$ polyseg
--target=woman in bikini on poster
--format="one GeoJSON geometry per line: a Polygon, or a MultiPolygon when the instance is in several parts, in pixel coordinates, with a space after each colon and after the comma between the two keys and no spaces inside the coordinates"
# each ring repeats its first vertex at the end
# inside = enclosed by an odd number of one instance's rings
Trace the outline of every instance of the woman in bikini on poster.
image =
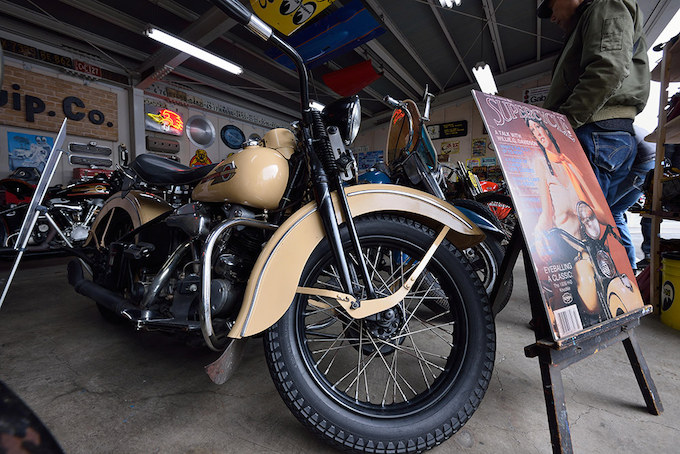
{"type": "MultiPolygon", "coordinates": [[[[607,283],[596,270],[595,256],[598,250],[608,250],[607,241],[615,236],[613,226],[606,223],[608,217],[607,210],[598,203],[599,199],[594,196],[576,164],[561,151],[551,131],[540,118],[532,117],[524,120],[542,152],[532,163],[540,183],[538,187],[541,209],[534,232],[534,249],[542,261],[538,268],[544,270],[546,276],[541,283],[545,291],[552,295],[553,310],[571,304],[576,304],[584,328],[614,316],[606,302],[607,283]]],[[[612,261],[610,268],[616,271],[612,261]]]]}

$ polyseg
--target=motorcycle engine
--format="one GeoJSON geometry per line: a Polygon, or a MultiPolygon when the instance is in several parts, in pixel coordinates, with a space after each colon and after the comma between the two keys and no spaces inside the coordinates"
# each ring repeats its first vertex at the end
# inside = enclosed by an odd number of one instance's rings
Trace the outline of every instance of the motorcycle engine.
{"type": "Polygon", "coordinates": [[[84,241],[89,236],[90,227],[82,224],[76,224],[72,229],[70,235],[71,239],[76,242],[84,241]]]}
{"type": "MultiPolygon", "coordinates": [[[[237,227],[232,230],[228,239],[222,243],[213,266],[213,278],[211,284],[211,311],[214,316],[227,316],[242,299],[250,273],[266,239],[264,232],[260,229],[248,227],[237,227]]],[[[244,217],[253,218],[257,216],[255,212],[245,207],[237,205],[232,205],[225,208],[225,213],[228,218],[244,217]]]]}

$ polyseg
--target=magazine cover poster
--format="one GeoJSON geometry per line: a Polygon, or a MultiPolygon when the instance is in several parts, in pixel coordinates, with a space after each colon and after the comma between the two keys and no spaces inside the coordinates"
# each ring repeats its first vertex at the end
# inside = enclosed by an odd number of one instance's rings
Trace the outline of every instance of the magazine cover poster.
{"type": "Polygon", "coordinates": [[[643,306],[635,278],[610,210],[587,158],[565,116],[560,114],[517,101],[473,91],[473,95],[492,141],[505,176],[537,277],[555,341],[571,336],[585,329],[643,306]]]}

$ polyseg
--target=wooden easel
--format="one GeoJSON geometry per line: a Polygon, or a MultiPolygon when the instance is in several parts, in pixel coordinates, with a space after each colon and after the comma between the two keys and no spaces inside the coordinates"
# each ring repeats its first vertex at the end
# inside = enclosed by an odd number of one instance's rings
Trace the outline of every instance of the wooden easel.
{"type": "Polygon", "coordinates": [[[573,452],[567,415],[564,390],[561,373],[563,369],[611,345],[622,342],[646,404],[649,414],[658,415],[664,410],[645,360],[640,349],[634,329],[640,324],[640,318],[652,311],[651,306],[647,306],[583,331],[576,335],[556,342],[552,340],[551,329],[542,300],[539,286],[519,222],[514,231],[501,266],[501,275],[494,288],[491,298],[492,303],[495,307],[500,289],[511,275],[520,252],[522,250],[536,341],[525,348],[525,355],[531,358],[538,357],[540,367],[553,453],[561,453],[565,454],[573,452]]]}

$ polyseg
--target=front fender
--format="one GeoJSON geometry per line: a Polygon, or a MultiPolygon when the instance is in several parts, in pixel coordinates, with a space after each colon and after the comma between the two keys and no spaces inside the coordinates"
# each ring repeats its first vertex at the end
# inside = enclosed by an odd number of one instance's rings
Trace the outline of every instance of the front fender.
{"type": "Polygon", "coordinates": [[[136,190],[131,190],[126,193],[119,192],[113,195],[107,200],[97,215],[95,219],[85,246],[94,246],[98,248],[103,246],[103,242],[106,237],[106,232],[111,216],[123,215],[117,211],[122,211],[131,219],[133,228],[136,228],[173,209],[169,204],[155,195],[136,190]]]}
{"type": "MultiPolygon", "coordinates": [[[[322,222],[315,203],[310,203],[301,208],[282,224],[267,243],[257,260],[251,273],[245,293],[243,303],[234,325],[227,336],[234,338],[240,338],[254,335],[270,327],[286,312],[293,300],[304,268],[309,257],[325,236],[322,222]]],[[[424,192],[405,187],[385,184],[364,184],[345,189],[353,218],[369,213],[390,212],[418,221],[436,230],[444,224],[450,228],[447,239],[459,249],[466,249],[484,240],[484,233],[449,203],[424,192]]],[[[341,219],[337,194],[332,195],[337,219],[341,219]]]]}

